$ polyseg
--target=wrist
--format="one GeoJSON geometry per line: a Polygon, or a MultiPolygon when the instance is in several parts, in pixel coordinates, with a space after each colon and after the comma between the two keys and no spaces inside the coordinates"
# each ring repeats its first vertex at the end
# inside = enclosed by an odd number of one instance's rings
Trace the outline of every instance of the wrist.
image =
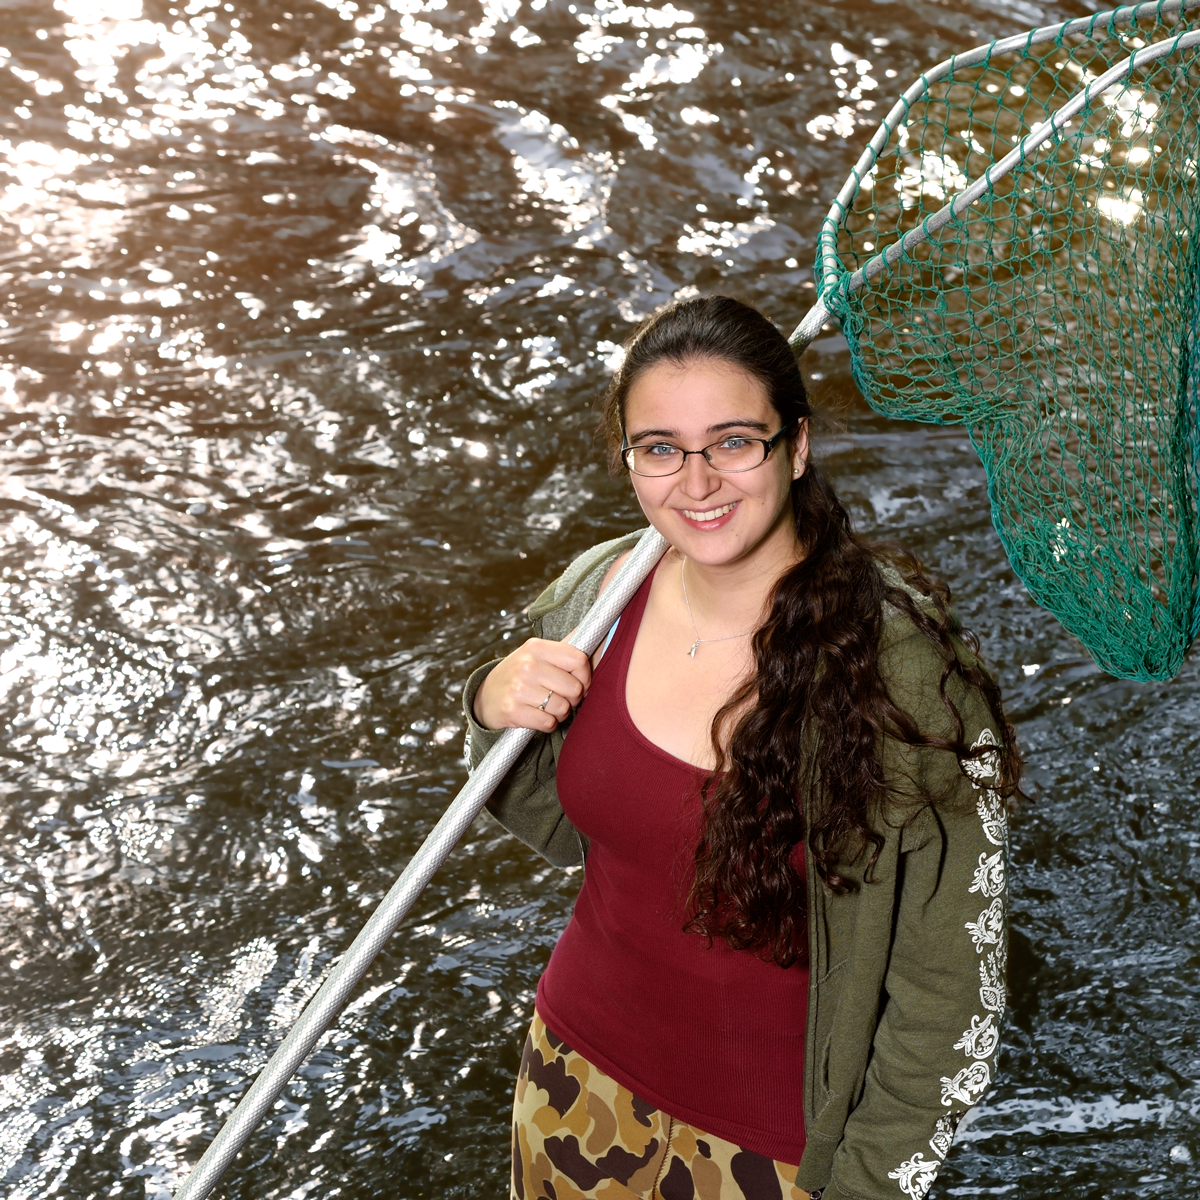
{"type": "Polygon", "coordinates": [[[490,732],[494,730],[482,710],[480,693],[478,691],[472,704],[471,714],[476,724],[481,728],[490,732]]]}
{"type": "Polygon", "coordinates": [[[491,731],[494,727],[489,719],[490,715],[486,703],[487,683],[486,677],[476,692],[472,704],[472,715],[475,721],[481,728],[491,731]]]}
{"type": "Polygon", "coordinates": [[[501,660],[497,659],[478,668],[472,673],[464,687],[463,698],[464,713],[469,723],[486,732],[496,732],[485,721],[486,707],[481,701],[481,695],[488,677],[501,660]]]}

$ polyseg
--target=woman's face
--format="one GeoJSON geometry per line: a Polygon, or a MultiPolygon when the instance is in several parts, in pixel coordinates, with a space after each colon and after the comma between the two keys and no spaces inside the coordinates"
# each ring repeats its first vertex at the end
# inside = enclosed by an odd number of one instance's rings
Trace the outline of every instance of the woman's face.
{"type": "MultiPolygon", "coordinates": [[[[790,484],[804,468],[807,451],[807,422],[788,440],[778,442],[765,462],[747,472],[727,473],[714,470],[701,454],[689,455],[679,473],[664,477],[631,476],[635,492],[647,519],[674,547],[695,563],[717,566],[736,562],[763,551],[794,555],[796,541],[790,501],[790,484]]],[[[783,424],[761,382],[731,363],[709,359],[682,366],[664,361],[644,372],[631,387],[625,405],[625,428],[628,445],[663,442],[688,450],[698,450],[733,434],[770,439],[783,424]]]]}

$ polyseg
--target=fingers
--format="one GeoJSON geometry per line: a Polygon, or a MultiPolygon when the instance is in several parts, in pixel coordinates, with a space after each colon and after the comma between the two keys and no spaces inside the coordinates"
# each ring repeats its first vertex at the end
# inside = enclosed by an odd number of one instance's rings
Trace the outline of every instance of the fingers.
{"type": "Polygon", "coordinates": [[[563,720],[582,699],[584,693],[578,679],[569,673],[553,669],[545,669],[532,675],[526,685],[512,694],[510,705],[506,707],[505,716],[514,725],[550,732],[563,720]]]}
{"type": "Polygon", "coordinates": [[[544,732],[550,732],[572,712],[573,705],[551,688],[541,695],[536,703],[531,703],[520,721],[521,727],[538,729],[544,732]]]}
{"type": "Polygon", "coordinates": [[[476,719],[487,728],[522,727],[550,733],[580,703],[591,681],[591,664],[583,652],[567,644],[531,638],[497,665],[486,677],[475,698],[474,709],[476,719]]]}
{"type": "Polygon", "coordinates": [[[547,641],[540,639],[529,639],[520,650],[529,652],[532,657],[566,674],[574,676],[579,689],[561,693],[574,705],[579,702],[590,685],[592,668],[590,658],[579,649],[565,642],[547,641]]]}

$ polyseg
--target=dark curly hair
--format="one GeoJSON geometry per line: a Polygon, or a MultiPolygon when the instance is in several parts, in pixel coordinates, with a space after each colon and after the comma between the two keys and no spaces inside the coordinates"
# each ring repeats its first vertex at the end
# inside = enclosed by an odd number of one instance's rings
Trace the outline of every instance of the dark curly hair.
{"type": "MultiPolygon", "coordinates": [[[[866,879],[884,844],[875,823],[892,796],[880,762],[883,738],[954,752],[961,760],[998,755],[1002,796],[1018,795],[1021,763],[996,684],[978,661],[978,643],[948,609],[949,589],[927,576],[915,559],[897,547],[869,544],[859,537],[831,485],[811,463],[790,489],[802,560],[776,581],[766,619],[753,636],[755,671],[716,714],[711,733],[717,764],[702,789],[703,821],[688,902],[688,929],[789,966],[806,955],[806,887],[791,857],[806,837],[820,878],[836,893],[853,886],[840,870],[869,854],[866,879]],[[878,663],[885,604],[895,606],[927,638],[943,665],[938,687],[956,737],[929,735],[890,697],[878,663]],[[992,715],[1001,745],[973,751],[964,741],[964,723],[947,689],[956,678],[962,690],[979,693],[992,715]],[[806,818],[804,792],[813,791],[806,818]]],[[[761,382],[784,426],[813,416],[793,351],[775,326],[755,309],[724,295],[679,301],[647,320],[625,343],[625,357],[605,396],[600,431],[608,442],[612,471],[620,471],[625,401],[635,380],[658,362],[716,361],[736,366],[761,382]]]]}

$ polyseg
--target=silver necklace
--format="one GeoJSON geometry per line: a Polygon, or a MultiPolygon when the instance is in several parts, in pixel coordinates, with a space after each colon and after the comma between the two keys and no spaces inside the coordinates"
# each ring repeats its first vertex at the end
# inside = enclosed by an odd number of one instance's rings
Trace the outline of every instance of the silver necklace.
{"type": "Polygon", "coordinates": [[[681,583],[686,606],[695,635],[695,640],[687,652],[690,658],[694,659],[699,646],[707,642],[719,642],[749,636],[754,630],[748,630],[741,633],[717,638],[704,639],[700,637],[698,631],[691,608],[686,589],[685,569],[686,557],[681,562],[681,583]]]}

